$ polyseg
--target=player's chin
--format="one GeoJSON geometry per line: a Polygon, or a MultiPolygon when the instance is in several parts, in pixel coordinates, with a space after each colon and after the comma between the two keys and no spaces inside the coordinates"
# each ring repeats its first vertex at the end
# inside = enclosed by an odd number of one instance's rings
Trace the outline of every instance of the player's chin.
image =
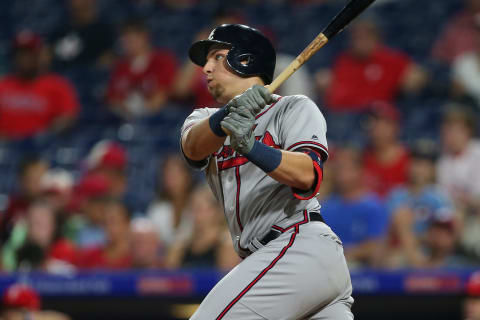
{"type": "Polygon", "coordinates": [[[217,85],[218,86],[210,87],[209,85],[208,89],[210,93],[215,100],[216,101],[221,104],[226,104],[229,100],[225,98],[225,92],[224,88],[221,87],[217,85]]]}

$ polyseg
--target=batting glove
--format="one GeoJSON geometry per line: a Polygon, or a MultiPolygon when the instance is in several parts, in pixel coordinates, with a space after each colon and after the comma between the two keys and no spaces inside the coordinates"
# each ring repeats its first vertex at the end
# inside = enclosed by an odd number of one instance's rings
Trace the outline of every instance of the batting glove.
{"type": "Polygon", "coordinates": [[[249,108],[242,106],[241,107],[235,108],[236,107],[231,108],[229,115],[224,118],[221,122],[221,126],[226,129],[230,132],[230,143],[232,148],[243,155],[245,155],[249,153],[253,147],[255,140],[253,132],[254,127],[255,123],[255,116],[249,108]]]}
{"type": "Polygon", "coordinates": [[[226,105],[228,111],[232,113],[232,108],[237,108],[242,106],[248,109],[252,114],[256,115],[267,105],[275,102],[275,100],[270,92],[264,86],[258,85],[254,85],[241,94],[236,96],[231,100],[226,105]]]}

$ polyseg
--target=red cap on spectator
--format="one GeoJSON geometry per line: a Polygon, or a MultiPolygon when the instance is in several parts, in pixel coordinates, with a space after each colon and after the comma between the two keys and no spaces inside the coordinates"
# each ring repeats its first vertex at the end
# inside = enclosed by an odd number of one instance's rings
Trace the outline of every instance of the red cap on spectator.
{"type": "Polygon", "coordinates": [[[99,198],[103,197],[108,196],[110,189],[110,185],[109,181],[107,177],[100,173],[89,173],[82,178],[75,187],[74,190],[73,195],[70,200],[68,207],[68,211],[76,211],[80,209],[82,204],[87,200],[93,198],[99,198]]]}
{"type": "Polygon", "coordinates": [[[3,295],[2,299],[2,303],[4,308],[24,308],[30,310],[36,310],[40,309],[41,302],[39,296],[34,289],[27,285],[23,284],[14,284],[7,288],[3,295]]]}
{"type": "Polygon", "coordinates": [[[88,169],[92,170],[100,168],[107,168],[119,170],[124,170],[126,166],[127,162],[127,156],[125,148],[121,145],[111,141],[105,140],[101,141],[94,146],[87,158],[88,169]]]}
{"type": "Polygon", "coordinates": [[[480,297],[480,272],[476,272],[472,274],[467,284],[467,294],[472,296],[476,296],[480,297]]]}
{"type": "Polygon", "coordinates": [[[83,177],[80,181],[75,188],[76,194],[85,197],[85,198],[106,196],[109,192],[110,184],[108,179],[103,174],[97,173],[90,173],[83,177]]]}
{"type": "Polygon", "coordinates": [[[16,49],[27,49],[35,51],[37,51],[41,49],[43,45],[43,42],[40,36],[29,30],[23,30],[16,35],[13,41],[13,48],[16,49]]]}
{"type": "Polygon", "coordinates": [[[376,101],[371,104],[369,108],[370,114],[371,114],[376,117],[387,119],[393,122],[398,122],[402,119],[401,118],[400,114],[395,106],[390,103],[383,101],[376,101]]]}

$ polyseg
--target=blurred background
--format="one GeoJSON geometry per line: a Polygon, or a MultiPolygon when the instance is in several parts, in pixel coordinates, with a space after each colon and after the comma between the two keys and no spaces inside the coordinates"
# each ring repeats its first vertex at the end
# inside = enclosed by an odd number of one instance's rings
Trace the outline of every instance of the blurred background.
{"type": "MultiPolygon", "coordinates": [[[[233,250],[221,209],[200,174],[189,169],[178,154],[179,128],[193,108],[215,105],[208,93],[201,70],[189,62],[186,54],[193,40],[206,38],[213,27],[223,23],[244,23],[262,30],[273,42],[277,50],[277,68],[280,72],[328,23],[347,1],[341,0],[203,0],[20,0],[0,2],[0,264],[1,319],[187,319],[215,283],[240,261],[233,250]]],[[[314,99],[327,119],[330,155],[319,197],[325,220],[342,239],[353,280],[356,319],[480,319],[480,144],[478,138],[480,106],[480,0],[379,0],[342,34],[323,48],[278,91],[280,95],[304,94],[314,99]]]]}

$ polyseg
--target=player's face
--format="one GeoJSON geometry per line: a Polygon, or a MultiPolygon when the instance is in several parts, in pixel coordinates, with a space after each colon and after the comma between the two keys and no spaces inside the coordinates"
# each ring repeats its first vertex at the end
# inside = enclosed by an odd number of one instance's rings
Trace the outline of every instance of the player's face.
{"type": "Polygon", "coordinates": [[[203,69],[203,71],[207,77],[207,86],[210,93],[216,101],[223,104],[226,103],[235,96],[241,93],[251,86],[245,83],[250,79],[239,77],[227,69],[226,62],[225,60],[229,50],[223,48],[213,47],[209,52],[207,56],[207,61],[203,69]]]}

